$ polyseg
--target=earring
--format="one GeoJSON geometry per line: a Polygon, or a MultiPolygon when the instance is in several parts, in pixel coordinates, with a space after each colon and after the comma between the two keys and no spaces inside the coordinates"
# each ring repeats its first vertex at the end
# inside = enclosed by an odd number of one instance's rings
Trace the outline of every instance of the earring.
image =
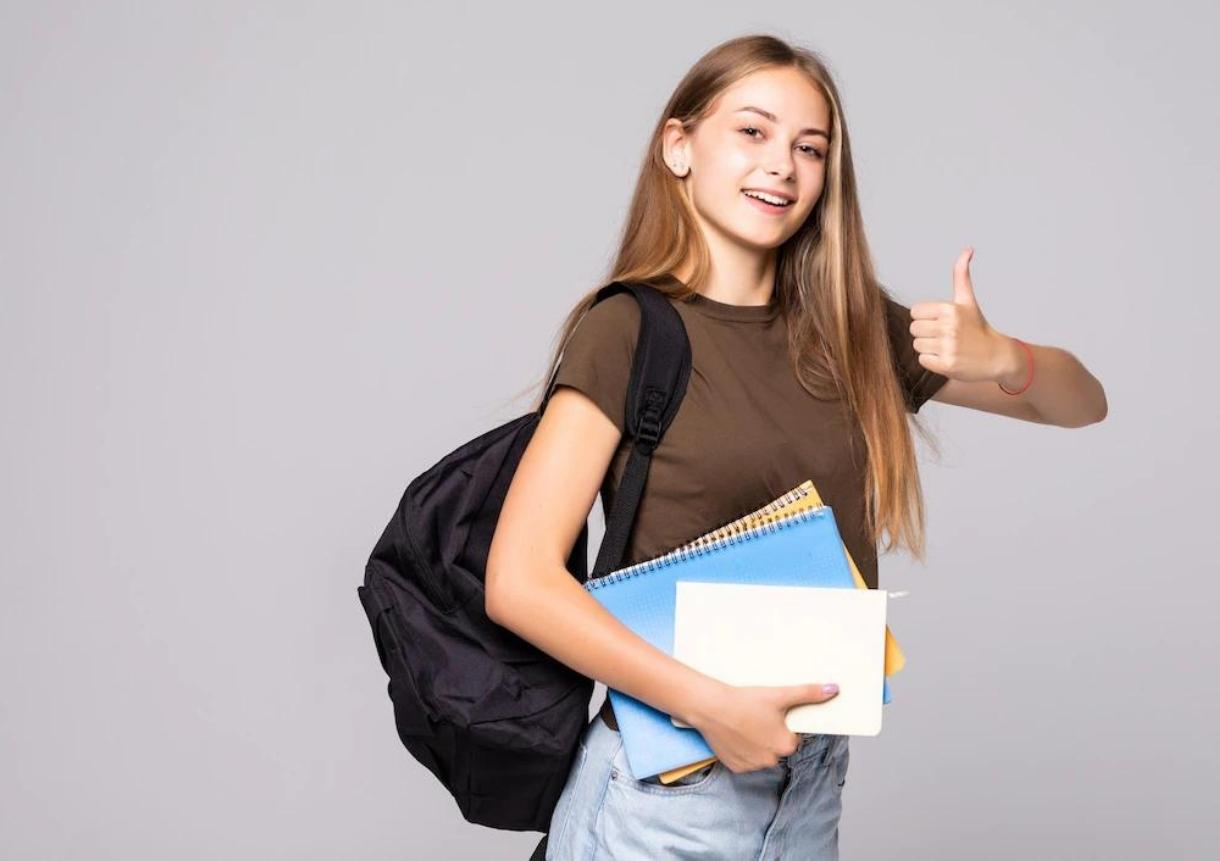
{"type": "Polygon", "coordinates": [[[685,176],[685,165],[679,162],[671,165],[674,171],[681,177],[685,176]]]}

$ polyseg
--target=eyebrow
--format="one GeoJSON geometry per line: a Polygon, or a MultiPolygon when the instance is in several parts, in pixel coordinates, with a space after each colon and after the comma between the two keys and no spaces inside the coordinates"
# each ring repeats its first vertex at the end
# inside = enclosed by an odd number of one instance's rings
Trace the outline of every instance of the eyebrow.
{"type": "MultiPolygon", "coordinates": [[[[778,118],[772,113],[761,108],[753,106],[746,106],[737,109],[735,112],[754,112],[764,117],[773,122],[778,122],[778,118]]],[[[824,136],[829,142],[829,136],[827,132],[817,128],[809,127],[801,130],[800,135],[810,134],[824,136]]]]}

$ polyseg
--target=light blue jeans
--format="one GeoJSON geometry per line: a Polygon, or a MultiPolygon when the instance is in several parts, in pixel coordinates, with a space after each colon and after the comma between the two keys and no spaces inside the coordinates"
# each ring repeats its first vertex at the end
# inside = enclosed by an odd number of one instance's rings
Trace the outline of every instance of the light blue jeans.
{"type": "Polygon", "coordinates": [[[801,734],[799,748],[774,767],[734,774],[718,761],[666,786],[653,777],[640,781],[631,776],[619,734],[598,715],[586,728],[566,784],[552,816],[546,855],[547,861],[589,861],[594,858],[621,861],[656,861],[660,859],[724,859],[728,861],[831,861],[838,858],[838,822],[849,759],[848,736],[801,734]]]}

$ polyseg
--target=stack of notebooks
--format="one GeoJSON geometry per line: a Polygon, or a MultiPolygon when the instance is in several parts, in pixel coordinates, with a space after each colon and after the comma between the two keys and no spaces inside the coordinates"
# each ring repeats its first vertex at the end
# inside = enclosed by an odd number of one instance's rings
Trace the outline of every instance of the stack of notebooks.
{"type": "MultiPolygon", "coordinates": [[[[827,702],[794,707],[787,713],[786,724],[792,731],[874,736],[880,730],[881,706],[891,701],[887,677],[901,670],[905,659],[885,623],[885,591],[868,589],[839,532],[831,508],[824,504],[809,480],[762,507],[663,555],[586,582],[585,589],[615,617],[654,646],[708,675],[736,685],[780,685],[835,681],[841,693],[827,702]]],[[[715,760],[713,751],[697,730],[614,688],[608,689],[630,769],[637,780],[656,775],[667,784],[715,760]]]]}

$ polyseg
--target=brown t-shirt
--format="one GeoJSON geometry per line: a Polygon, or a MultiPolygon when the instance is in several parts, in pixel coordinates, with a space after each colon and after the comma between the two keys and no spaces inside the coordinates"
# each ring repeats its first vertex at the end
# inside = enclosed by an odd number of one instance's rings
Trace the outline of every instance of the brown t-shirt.
{"type": "MultiPolygon", "coordinates": [[[[670,299],[685,325],[692,352],[692,369],[682,404],[654,452],[623,566],[650,559],[760,507],[808,479],[831,508],[842,537],[869,588],[878,588],[877,547],[865,531],[864,506],[867,478],[864,468],[864,439],[855,420],[848,417],[840,399],[817,400],[801,387],[788,360],[786,325],[774,300],[767,306],[736,306],[695,294],[686,300],[670,299]]],[[[578,324],[563,353],[555,384],[574,387],[589,396],[622,432],[624,428],[624,406],[641,313],[634,297],[618,293],[592,307],[578,324]]],[[[909,308],[887,299],[888,329],[909,411],[914,412],[948,379],[920,365],[911,341],[909,308]]],[[[614,455],[600,493],[605,508],[619,482],[631,449],[625,437],[614,455]]]]}

